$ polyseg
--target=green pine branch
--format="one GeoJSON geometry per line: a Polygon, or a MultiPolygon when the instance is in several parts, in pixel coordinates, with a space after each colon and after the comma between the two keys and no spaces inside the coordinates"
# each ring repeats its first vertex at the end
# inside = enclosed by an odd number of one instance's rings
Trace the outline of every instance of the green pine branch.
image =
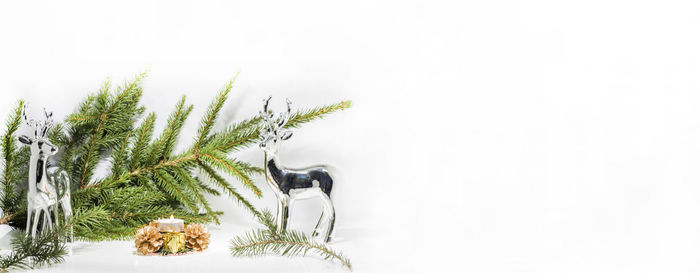
{"type": "Polygon", "coordinates": [[[326,117],[328,114],[339,111],[347,109],[352,107],[352,101],[347,100],[334,104],[314,108],[307,110],[298,111],[294,113],[290,116],[289,121],[285,124],[285,128],[298,128],[301,124],[309,122],[317,119],[326,117]]]}
{"type": "Polygon", "coordinates": [[[154,125],[156,117],[155,113],[151,113],[141,124],[136,131],[135,139],[135,143],[131,151],[131,161],[129,165],[129,170],[133,172],[136,166],[142,165],[143,159],[142,159],[144,151],[151,140],[152,134],[154,129],[154,125]]]}
{"type": "Polygon", "coordinates": [[[352,270],[352,266],[348,258],[341,253],[333,250],[324,244],[315,242],[304,234],[298,231],[289,230],[282,232],[277,232],[277,227],[275,223],[275,219],[269,211],[264,211],[261,218],[257,220],[268,229],[255,230],[234,238],[230,241],[231,247],[230,246],[231,254],[235,257],[269,255],[271,254],[291,257],[298,256],[306,256],[312,253],[316,254],[325,260],[333,260],[337,261],[350,270],[352,270]]]}
{"type": "Polygon", "coordinates": [[[118,88],[115,93],[110,91],[111,86],[108,80],[103,86],[97,95],[91,96],[86,100],[92,104],[81,106],[81,111],[68,117],[67,122],[76,128],[85,127],[89,128],[86,144],[82,148],[77,164],[78,168],[73,177],[80,187],[84,187],[89,184],[97,164],[101,158],[101,154],[114,148],[126,137],[133,127],[133,118],[144,110],[138,105],[142,92],[140,85],[141,80],[145,77],[145,73],[137,76],[133,81],[127,82],[123,88],[118,88]]]}
{"type": "Polygon", "coordinates": [[[200,127],[198,131],[196,141],[194,147],[195,152],[199,149],[202,144],[205,144],[205,142],[209,136],[212,128],[218,116],[219,112],[223,106],[232,88],[235,81],[239,74],[238,72],[230,82],[224,87],[210,104],[208,108],[204,117],[200,123],[200,127]]]}
{"type": "Polygon", "coordinates": [[[0,257],[0,272],[7,272],[11,269],[31,269],[45,265],[57,264],[63,262],[67,253],[64,244],[60,239],[60,234],[66,230],[63,228],[44,231],[39,233],[33,241],[31,237],[23,235],[13,241],[13,251],[8,256],[0,257]]]}
{"type": "Polygon", "coordinates": [[[243,205],[248,211],[257,217],[259,217],[259,214],[256,208],[231,185],[222,177],[210,166],[205,163],[200,162],[200,167],[213,182],[217,186],[221,188],[228,196],[233,197],[237,200],[239,204],[243,205]]]}
{"type": "Polygon", "coordinates": [[[15,182],[21,177],[15,172],[16,162],[19,152],[18,152],[15,133],[18,130],[22,120],[22,112],[25,102],[20,100],[6,123],[6,129],[0,142],[0,147],[3,157],[1,162],[2,169],[2,173],[0,177],[0,185],[1,189],[0,196],[0,207],[4,213],[3,218],[0,218],[0,223],[6,223],[9,219],[7,216],[15,213],[19,205],[19,199],[21,195],[17,192],[15,182]]]}
{"type": "Polygon", "coordinates": [[[223,170],[238,179],[258,197],[262,197],[262,192],[253,182],[249,175],[255,170],[250,165],[235,161],[227,158],[225,154],[215,151],[204,151],[200,153],[200,160],[210,164],[210,166],[215,166],[219,169],[223,170]]]}
{"type": "Polygon", "coordinates": [[[34,239],[29,235],[23,234],[12,240],[12,252],[6,256],[0,257],[0,272],[6,272],[12,269],[31,269],[39,267],[63,262],[67,253],[64,241],[66,239],[71,228],[76,228],[90,226],[99,226],[104,219],[104,214],[99,207],[86,210],[76,210],[73,217],[51,229],[41,230],[34,239]]]}

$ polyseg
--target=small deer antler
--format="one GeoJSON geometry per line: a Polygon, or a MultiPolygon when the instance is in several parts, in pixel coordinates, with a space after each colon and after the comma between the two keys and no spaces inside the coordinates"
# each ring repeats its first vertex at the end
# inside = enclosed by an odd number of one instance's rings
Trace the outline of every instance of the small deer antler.
{"type": "Polygon", "coordinates": [[[38,128],[38,123],[37,121],[33,119],[29,119],[28,114],[27,115],[28,109],[27,104],[24,104],[23,109],[23,113],[22,113],[25,124],[33,129],[34,129],[34,136],[35,138],[38,137],[38,133],[37,126],[38,128]]]}
{"type": "Polygon", "coordinates": [[[44,124],[41,131],[43,131],[42,132],[41,136],[44,137],[48,131],[48,130],[53,123],[53,119],[52,118],[53,112],[48,112],[45,107],[44,110],[44,114],[46,118],[46,120],[44,120],[44,124]]]}
{"type": "Polygon", "coordinates": [[[264,102],[264,104],[263,113],[267,114],[268,112],[269,101],[271,100],[272,96],[268,96],[268,98],[263,100],[264,102]]]}
{"type": "Polygon", "coordinates": [[[269,103],[271,99],[271,96],[264,100],[263,112],[262,110],[261,115],[263,119],[267,128],[267,134],[276,136],[280,133],[280,129],[284,127],[287,123],[291,115],[291,101],[288,99],[286,99],[287,111],[279,114],[277,118],[275,118],[275,113],[269,110],[269,103]]]}
{"type": "Polygon", "coordinates": [[[46,118],[42,124],[38,121],[33,119],[29,119],[28,114],[28,108],[26,103],[23,107],[23,118],[26,124],[34,130],[34,138],[41,137],[45,137],[48,130],[53,123],[53,118],[52,120],[53,113],[47,111],[44,107],[44,114],[46,118]]]}
{"type": "Polygon", "coordinates": [[[287,98],[286,101],[287,107],[287,111],[284,113],[283,114],[278,124],[279,128],[282,128],[289,120],[289,118],[291,114],[291,100],[287,98]]]}
{"type": "Polygon", "coordinates": [[[268,95],[268,98],[263,100],[264,102],[263,110],[260,112],[260,116],[261,116],[267,128],[267,133],[268,135],[274,131],[274,130],[271,125],[271,119],[274,114],[269,111],[268,110],[269,103],[272,97],[268,95]]]}

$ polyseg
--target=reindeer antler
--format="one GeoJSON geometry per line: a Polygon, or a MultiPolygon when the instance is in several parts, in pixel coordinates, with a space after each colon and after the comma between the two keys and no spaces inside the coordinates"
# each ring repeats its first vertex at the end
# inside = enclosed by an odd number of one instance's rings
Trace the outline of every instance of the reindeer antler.
{"type": "Polygon", "coordinates": [[[271,99],[271,95],[268,98],[263,100],[264,102],[263,111],[261,112],[261,116],[263,119],[268,130],[268,133],[274,135],[279,135],[279,129],[284,127],[287,123],[291,115],[291,100],[286,99],[287,111],[282,113],[276,118],[274,112],[268,110],[269,108],[269,103],[271,99]]]}
{"type": "Polygon", "coordinates": [[[273,96],[268,96],[268,98],[267,99],[263,99],[264,105],[263,104],[263,109],[260,113],[260,117],[261,116],[267,128],[267,133],[269,134],[273,132],[274,128],[272,128],[271,123],[271,119],[274,114],[269,111],[268,110],[269,103],[272,97],[273,96]]]}
{"type": "Polygon", "coordinates": [[[268,112],[269,101],[271,100],[272,96],[268,96],[268,98],[263,100],[264,101],[264,105],[263,112],[265,115],[266,117],[268,112]]]}
{"type": "Polygon", "coordinates": [[[22,113],[25,124],[33,129],[34,129],[34,136],[35,138],[38,137],[38,133],[37,126],[38,128],[38,123],[37,121],[33,119],[29,119],[27,112],[28,112],[27,107],[28,109],[27,104],[24,104],[23,109],[23,113],[22,113]]]}
{"type": "Polygon", "coordinates": [[[289,120],[289,118],[291,114],[291,101],[288,97],[286,100],[287,108],[287,109],[286,113],[283,114],[278,124],[279,128],[282,128],[289,120]]]}
{"type": "Polygon", "coordinates": [[[34,119],[29,119],[28,114],[28,108],[26,103],[23,107],[23,111],[22,115],[25,122],[28,126],[34,129],[34,134],[35,138],[40,137],[44,137],[48,131],[53,122],[52,115],[53,117],[53,112],[48,112],[44,107],[44,114],[46,118],[42,124],[38,121],[34,119]]]}
{"type": "Polygon", "coordinates": [[[52,118],[53,112],[50,112],[45,109],[47,108],[43,108],[44,114],[46,118],[46,119],[44,122],[44,124],[42,130],[42,137],[45,136],[48,131],[48,130],[53,123],[53,119],[52,118]]]}

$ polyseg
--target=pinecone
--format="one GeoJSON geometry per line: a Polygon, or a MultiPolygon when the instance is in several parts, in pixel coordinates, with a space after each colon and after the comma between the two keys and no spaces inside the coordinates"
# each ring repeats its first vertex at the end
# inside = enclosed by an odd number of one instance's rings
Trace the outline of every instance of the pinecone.
{"type": "Polygon", "coordinates": [[[150,226],[145,226],[137,230],[135,237],[135,244],[138,253],[144,254],[148,254],[156,252],[162,247],[163,243],[163,239],[161,234],[158,228],[148,225],[150,226]]]}
{"type": "Polygon", "coordinates": [[[202,251],[208,248],[210,235],[204,225],[200,224],[190,224],[185,227],[186,245],[187,248],[190,248],[196,251],[202,251]]]}

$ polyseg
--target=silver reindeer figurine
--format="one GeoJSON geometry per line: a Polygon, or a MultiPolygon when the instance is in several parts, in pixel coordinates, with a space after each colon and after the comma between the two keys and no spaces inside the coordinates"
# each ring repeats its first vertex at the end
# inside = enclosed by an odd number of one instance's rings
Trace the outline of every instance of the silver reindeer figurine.
{"type": "Polygon", "coordinates": [[[292,132],[284,129],[284,125],[288,122],[291,114],[291,102],[287,99],[287,110],[276,117],[272,111],[268,111],[268,107],[271,96],[264,100],[264,106],[261,115],[266,126],[262,133],[262,141],[259,146],[266,154],[266,178],[278,200],[277,213],[277,222],[279,231],[286,231],[290,208],[295,200],[300,199],[319,198],[323,201],[324,209],[317,223],[312,236],[326,243],[330,242],[335,220],[335,211],[330,196],[334,181],[326,166],[315,166],[298,169],[291,169],[281,166],[278,157],[278,152],[281,142],[292,137],[292,132]],[[325,233],[319,238],[320,231],[319,226],[326,217],[325,233]]]}
{"type": "MultiPolygon", "coordinates": [[[[25,104],[23,113],[23,117],[26,124],[34,130],[34,137],[29,137],[24,135],[19,137],[19,141],[24,144],[29,145],[31,150],[28,187],[27,196],[27,222],[26,233],[29,234],[31,226],[31,236],[34,238],[38,229],[39,221],[42,211],[44,214],[42,225],[42,229],[47,228],[51,229],[53,225],[50,212],[51,208],[58,209],[57,205],[61,205],[67,222],[72,213],[70,191],[70,180],[68,174],[64,171],[60,170],[56,167],[47,168],[48,157],[57,153],[57,147],[50,142],[46,135],[52,123],[52,113],[44,111],[46,119],[42,122],[27,118],[27,108],[25,104]]],[[[71,242],[73,239],[73,231],[72,226],[69,235],[71,242]]]]}

